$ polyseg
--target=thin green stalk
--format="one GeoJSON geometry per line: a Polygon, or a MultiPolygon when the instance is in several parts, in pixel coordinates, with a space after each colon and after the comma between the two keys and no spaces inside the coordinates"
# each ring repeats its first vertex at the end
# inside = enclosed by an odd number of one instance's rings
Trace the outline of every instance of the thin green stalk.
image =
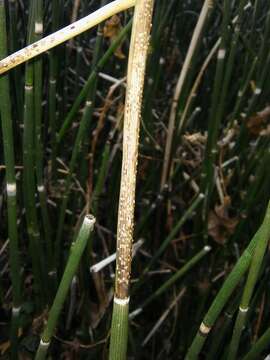
{"type": "MultiPolygon", "coordinates": [[[[15,1],[8,1],[9,13],[9,49],[11,54],[18,50],[19,46],[18,36],[16,26],[18,22],[18,3],[15,1]]],[[[23,122],[22,112],[21,109],[23,109],[23,78],[21,69],[18,67],[11,72],[13,87],[15,92],[16,110],[17,124],[22,124],[23,122]]]]}
{"type": "MultiPolygon", "coordinates": [[[[217,51],[219,47],[220,43],[220,39],[218,39],[212,48],[205,60],[195,80],[189,95],[185,104],[185,106],[180,118],[177,131],[177,136],[178,136],[183,133],[184,128],[187,123],[192,123],[192,119],[187,119],[187,116],[191,107],[193,103],[196,99],[196,95],[203,76],[207,67],[217,51]]],[[[197,108],[195,108],[194,112],[196,116],[196,109],[199,109],[197,108]]],[[[193,113],[190,117],[194,117],[193,113]]]]}
{"type": "MultiPolygon", "coordinates": [[[[252,96],[249,102],[249,104],[246,110],[243,114],[243,119],[248,119],[255,110],[259,100],[263,91],[264,86],[266,82],[268,71],[270,64],[270,53],[266,58],[265,63],[261,70],[261,74],[256,82],[256,87],[252,96]]],[[[245,121],[242,121],[240,132],[237,143],[234,149],[235,152],[243,152],[245,149],[248,143],[249,137],[248,129],[247,129],[245,121]]]]}
{"type": "MultiPolygon", "coordinates": [[[[4,158],[6,169],[7,208],[8,218],[9,255],[11,281],[12,285],[12,292],[13,302],[12,309],[11,342],[12,352],[11,356],[12,360],[17,358],[18,332],[18,321],[21,303],[21,290],[20,265],[17,224],[17,202],[16,185],[15,168],[14,151],[13,126],[11,107],[9,75],[5,75],[0,77],[0,100],[1,98],[0,109],[1,122],[3,141],[4,158]]],[[[0,0],[0,59],[4,58],[7,54],[6,14],[4,1],[0,0]]]]}
{"type": "Polygon", "coordinates": [[[226,57],[227,43],[229,32],[229,28],[231,9],[230,10],[231,5],[229,0],[224,0],[224,11],[220,47],[217,54],[217,63],[211,102],[211,107],[209,115],[207,141],[204,159],[202,169],[201,191],[206,194],[205,201],[203,208],[203,220],[206,228],[207,221],[209,202],[213,188],[214,172],[214,167],[217,151],[217,140],[220,122],[219,112],[218,110],[224,77],[224,73],[226,57]]]}
{"type": "Polygon", "coordinates": [[[50,311],[47,323],[41,338],[38,350],[35,357],[35,360],[42,360],[46,358],[46,355],[62,309],[69,290],[70,285],[75,274],[78,268],[81,258],[85,249],[86,248],[90,233],[92,232],[95,222],[95,218],[90,215],[86,215],[80,229],[79,233],[74,242],[71,246],[69,258],[62,278],[59,286],[52,306],[50,311]]]}
{"type": "MultiPolygon", "coordinates": [[[[239,4],[237,19],[234,23],[234,32],[231,41],[231,45],[228,57],[226,64],[226,68],[224,70],[224,77],[222,86],[222,90],[220,95],[219,102],[218,106],[216,110],[216,119],[219,119],[215,124],[219,125],[224,115],[225,106],[226,104],[226,100],[228,97],[229,88],[231,84],[232,75],[234,67],[237,54],[237,50],[239,46],[239,42],[241,31],[241,23],[243,18],[244,12],[244,7],[247,0],[241,0],[239,4]]],[[[219,129],[217,128],[216,132],[219,129]]]]}
{"type": "Polygon", "coordinates": [[[87,134],[86,133],[88,119],[92,112],[92,102],[87,101],[85,107],[79,129],[76,138],[73,150],[71,159],[69,165],[69,172],[65,181],[65,188],[61,205],[57,228],[55,247],[54,266],[60,270],[61,266],[59,266],[62,234],[66,212],[69,197],[70,193],[70,189],[75,167],[77,162],[79,152],[82,145],[83,139],[87,134]]]}
{"type": "Polygon", "coordinates": [[[164,196],[165,194],[168,190],[168,186],[166,185],[165,185],[163,190],[157,195],[155,200],[154,201],[145,212],[145,214],[143,214],[141,218],[137,224],[135,230],[135,237],[137,238],[141,233],[148,221],[151,215],[157,208],[160,203],[164,200],[164,196]]]}
{"type": "Polygon", "coordinates": [[[225,107],[230,85],[240,37],[240,27],[244,11],[245,0],[241,0],[239,6],[237,20],[234,25],[235,30],[231,40],[231,44],[228,58],[225,65],[227,41],[229,36],[228,29],[230,10],[230,1],[224,3],[224,13],[225,13],[222,32],[220,47],[218,54],[218,60],[213,94],[212,99],[212,105],[210,113],[205,159],[203,164],[202,177],[202,191],[208,194],[205,200],[203,216],[206,232],[208,213],[208,209],[210,205],[211,194],[214,186],[214,171],[218,150],[217,148],[219,129],[224,113],[225,107]]]}
{"type": "Polygon", "coordinates": [[[247,189],[247,196],[243,199],[241,208],[240,209],[241,213],[245,215],[243,219],[239,223],[233,235],[232,242],[239,238],[244,230],[251,212],[255,203],[256,203],[258,194],[260,190],[265,189],[262,184],[268,173],[268,166],[270,159],[270,151],[269,146],[270,145],[266,144],[266,148],[261,152],[257,152],[260,157],[256,159],[254,165],[258,167],[255,168],[255,175],[254,182],[249,185],[247,189]]]}
{"type": "Polygon", "coordinates": [[[250,265],[255,249],[256,245],[259,240],[261,236],[262,227],[260,227],[239,259],[231,272],[223,284],[221,288],[216,296],[204,318],[198,331],[189,349],[185,358],[187,360],[193,360],[197,359],[202,348],[214,324],[231,295],[245,273],[248,269],[250,265]]]}
{"type": "Polygon", "coordinates": [[[258,276],[270,237],[270,200],[268,206],[265,217],[263,223],[261,227],[261,233],[255,248],[251,263],[249,272],[248,276],[244,290],[234,328],[230,345],[229,349],[228,360],[234,360],[236,359],[241,336],[243,328],[246,322],[246,318],[248,313],[250,301],[258,278],[258,276]]]}
{"type": "Polygon", "coordinates": [[[207,254],[211,251],[211,247],[209,246],[205,246],[202,250],[195,255],[182,267],[154,292],[151,296],[144,301],[141,306],[140,306],[130,314],[129,318],[133,319],[142,312],[147,305],[148,305],[170,287],[178,280],[182,277],[190,270],[207,254]]]}
{"type": "Polygon", "coordinates": [[[204,198],[204,194],[199,194],[195,199],[190,206],[176,224],[169,234],[161,244],[159,248],[156,250],[151,259],[149,263],[145,268],[143,272],[140,277],[140,279],[134,286],[132,290],[136,291],[140,288],[144,281],[144,276],[146,275],[153,265],[165,250],[173,239],[174,239],[180,229],[190,216],[195,210],[199,205],[204,198]]]}
{"type": "MultiPolygon", "coordinates": [[[[49,58],[49,98],[48,102],[49,112],[48,110],[49,116],[50,135],[51,147],[51,176],[53,182],[55,180],[56,172],[56,137],[57,123],[56,110],[57,112],[56,105],[56,94],[57,82],[58,60],[58,49],[54,49],[50,51],[49,58]]],[[[52,23],[51,27],[52,33],[58,30],[59,26],[60,8],[60,1],[56,0],[52,0],[52,23]]]]}
{"type": "Polygon", "coordinates": [[[119,202],[117,234],[116,270],[115,287],[114,304],[112,320],[109,356],[109,360],[125,360],[127,349],[128,327],[129,288],[131,265],[131,256],[133,235],[136,179],[137,168],[140,122],[142,100],[147,56],[148,50],[153,8],[153,0],[137,0],[136,2],[129,53],[126,97],[124,123],[123,142],[123,153],[119,202]]]}
{"type": "MultiPolygon", "coordinates": [[[[159,4],[153,20],[153,23],[151,39],[151,47],[152,51],[149,57],[147,65],[147,71],[148,79],[145,86],[144,104],[142,116],[143,124],[142,124],[146,134],[152,134],[154,129],[153,126],[154,125],[152,111],[153,103],[156,95],[163,71],[164,63],[164,59],[161,58],[161,51],[163,46],[163,43],[166,44],[166,39],[164,39],[164,30],[167,23],[168,19],[177,0],[172,0],[169,4],[165,2],[159,4]]],[[[166,38],[168,35],[166,33],[166,38]]],[[[142,135],[143,138],[143,132],[142,135]]]]}
{"type": "MultiPolygon", "coordinates": [[[[115,42],[96,65],[94,63],[94,68],[85,86],[77,99],[78,107],[86,94],[87,100],[76,138],[69,166],[69,172],[65,181],[65,189],[61,205],[56,237],[55,258],[55,264],[59,264],[58,260],[60,255],[61,240],[67,206],[69,197],[72,178],[79,154],[82,152],[84,141],[88,134],[94,105],[93,102],[95,95],[95,91],[97,83],[97,74],[100,69],[107,61],[112,54],[112,48],[116,50],[115,44],[120,44],[120,39],[127,35],[129,30],[129,25],[131,28],[132,21],[126,26],[125,31],[122,31],[122,37],[119,36],[115,42]]],[[[61,134],[63,137],[68,126],[66,121],[66,126],[65,128],[65,121],[59,133],[58,142],[61,138],[61,134]]],[[[72,119],[76,112],[71,109],[70,113],[72,116],[65,119],[72,119]]],[[[100,45],[98,42],[97,47],[98,53],[99,51],[100,45]]]]}
{"type": "Polygon", "coordinates": [[[103,151],[101,163],[96,184],[93,191],[91,205],[92,210],[95,216],[98,212],[98,205],[100,196],[103,189],[106,178],[108,168],[110,151],[110,144],[108,141],[105,145],[104,151],[103,151]]]}
{"type": "MultiPolygon", "coordinates": [[[[45,240],[46,252],[46,262],[48,265],[48,272],[52,271],[52,241],[51,226],[48,212],[43,170],[44,166],[43,157],[43,149],[42,122],[42,73],[43,69],[42,64],[42,57],[35,59],[34,64],[34,103],[35,125],[35,143],[34,141],[35,153],[36,174],[37,182],[37,188],[39,196],[45,240]]],[[[35,31],[35,40],[41,39],[43,34],[43,4],[42,0],[35,1],[35,22],[34,27],[35,31]]]]}
{"type": "Polygon", "coordinates": [[[260,355],[264,350],[269,349],[270,339],[270,328],[268,328],[258,340],[251,348],[249,352],[241,359],[244,360],[255,360],[260,359],[260,355]]]}
{"type": "Polygon", "coordinates": [[[129,33],[132,25],[132,20],[130,20],[128,24],[123,28],[114,41],[105,53],[97,63],[93,70],[91,72],[84,86],[77,97],[64,121],[62,126],[57,135],[57,143],[60,144],[64,137],[66,133],[70,127],[75,116],[80,107],[81,103],[85,100],[89,91],[96,79],[98,74],[101,70],[106,64],[119,46],[123,40],[129,33]]]}
{"type": "Polygon", "coordinates": [[[238,293],[237,295],[232,301],[229,305],[227,309],[224,313],[224,319],[221,325],[217,327],[213,333],[212,337],[212,341],[210,345],[208,353],[206,359],[209,360],[215,360],[219,355],[219,351],[223,352],[222,347],[223,342],[225,338],[226,334],[230,328],[233,320],[234,315],[236,312],[240,302],[240,297],[238,293]]]}
{"type": "MultiPolygon", "coordinates": [[[[85,136],[83,140],[82,146],[80,152],[81,156],[80,173],[79,181],[84,185],[86,181],[88,174],[89,156],[88,151],[90,136],[85,136]]],[[[91,67],[91,74],[97,66],[98,61],[101,56],[102,52],[103,36],[103,23],[98,25],[97,33],[91,67]]],[[[92,111],[89,115],[88,121],[88,125],[86,128],[86,134],[89,134],[90,130],[90,126],[92,122],[93,111],[95,104],[97,84],[97,78],[92,82],[92,86],[89,89],[86,100],[92,103],[92,111]]],[[[107,3],[107,0],[101,0],[101,7],[107,3]]]]}
{"type": "Polygon", "coordinates": [[[82,61],[82,55],[83,47],[79,45],[76,48],[76,57],[75,72],[75,76],[74,93],[74,97],[77,96],[79,87],[80,79],[80,71],[82,67],[83,62],[82,61]]]}
{"type": "Polygon", "coordinates": [[[258,58],[256,57],[255,57],[250,68],[248,73],[244,80],[244,82],[242,86],[240,88],[237,94],[237,99],[233,112],[231,116],[231,120],[230,120],[228,128],[229,128],[233,125],[233,121],[239,116],[240,111],[244,98],[244,97],[247,92],[251,80],[255,70],[256,65],[257,67],[257,62],[258,58]]]}
{"type": "MultiPolygon", "coordinates": [[[[43,253],[41,248],[40,233],[37,214],[35,194],[36,190],[35,173],[35,167],[34,169],[35,159],[34,137],[35,131],[34,90],[34,68],[33,63],[26,64],[25,85],[24,121],[23,144],[23,182],[24,202],[26,213],[26,220],[29,239],[29,246],[32,262],[34,277],[34,287],[37,307],[40,308],[42,303],[44,304],[45,300],[44,295],[44,287],[41,285],[44,280],[42,274],[42,261],[43,253]]],[[[28,42],[31,43],[34,38],[34,2],[32,1],[29,15],[28,34],[28,42]]]]}

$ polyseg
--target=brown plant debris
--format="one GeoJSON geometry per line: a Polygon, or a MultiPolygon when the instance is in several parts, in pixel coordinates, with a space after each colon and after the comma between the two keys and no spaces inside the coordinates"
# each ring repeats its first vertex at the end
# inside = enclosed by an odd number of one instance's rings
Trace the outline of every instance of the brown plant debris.
{"type": "Polygon", "coordinates": [[[227,195],[225,198],[224,204],[220,205],[216,205],[214,209],[210,211],[208,221],[208,233],[213,239],[216,243],[223,245],[231,234],[233,234],[239,219],[230,217],[228,211],[230,204],[230,199],[227,195]]]}

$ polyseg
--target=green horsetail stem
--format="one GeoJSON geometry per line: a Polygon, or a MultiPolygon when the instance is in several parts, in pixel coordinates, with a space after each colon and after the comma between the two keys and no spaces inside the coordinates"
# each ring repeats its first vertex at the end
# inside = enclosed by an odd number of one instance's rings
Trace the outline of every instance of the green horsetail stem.
{"type": "Polygon", "coordinates": [[[211,251],[211,247],[206,245],[203,249],[194,256],[182,267],[173,275],[159,288],[148,298],[144,301],[140,307],[132,312],[128,318],[133,319],[142,312],[145,307],[155,299],[163,293],[170,287],[179,279],[182,277],[191,269],[207,254],[211,251]]]}
{"type": "MultiPolygon", "coordinates": [[[[37,308],[40,309],[45,302],[45,293],[44,288],[41,284],[45,280],[44,276],[43,257],[43,253],[41,243],[41,239],[36,206],[36,200],[35,196],[36,192],[35,165],[35,121],[34,86],[34,62],[26,63],[25,80],[25,88],[24,108],[23,149],[23,189],[25,212],[27,229],[29,240],[29,248],[32,260],[32,264],[34,276],[34,287],[36,303],[37,308]]],[[[35,37],[34,30],[35,0],[32,0],[31,3],[28,24],[28,37],[27,42],[32,43],[35,37]]]]}
{"type": "Polygon", "coordinates": [[[221,325],[222,326],[218,326],[214,329],[213,334],[211,340],[212,340],[209,346],[209,350],[206,359],[209,360],[215,360],[217,357],[218,351],[222,349],[221,345],[225,338],[227,333],[231,327],[234,315],[236,312],[240,302],[241,296],[241,294],[237,293],[230,303],[227,308],[224,312],[224,319],[221,325]]]}
{"type": "MultiPolygon", "coordinates": [[[[56,253],[55,266],[57,265],[60,253],[60,247],[65,217],[67,207],[69,198],[72,179],[79,155],[82,154],[83,158],[82,163],[86,169],[87,167],[88,159],[87,161],[88,153],[87,155],[88,147],[90,126],[91,124],[96,94],[97,82],[97,76],[98,72],[95,72],[97,65],[98,59],[101,55],[103,34],[101,26],[100,24],[97,31],[97,35],[92,62],[92,70],[89,78],[92,80],[88,82],[89,86],[84,86],[83,91],[85,88],[86,102],[85,107],[76,137],[69,165],[69,172],[64,182],[64,190],[63,200],[61,204],[60,213],[56,237],[56,248],[55,255],[56,253]],[[93,77],[90,76],[94,73],[93,77]]],[[[72,120],[72,117],[69,117],[69,114],[74,115],[72,108],[67,117],[72,120]]],[[[83,100],[80,93],[77,99],[83,100]]],[[[84,173],[88,173],[87,169],[84,173]]],[[[84,185],[84,178],[82,182],[84,185]]],[[[103,0],[102,4],[104,4],[103,0]]]]}
{"type": "Polygon", "coordinates": [[[163,42],[159,40],[164,36],[165,32],[165,27],[168,26],[169,21],[178,0],[173,0],[169,2],[160,2],[160,5],[156,7],[156,11],[153,20],[152,28],[151,41],[150,46],[152,50],[149,56],[147,64],[147,71],[148,79],[145,85],[144,94],[144,105],[142,110],[143,128],[145,131],[142,132],[142,143],[144,139],[143,137],[145,132],[146,135],[152,134],[153,128],[153,118],[152,109],[154,101],[157,95],[158,86],[160,82],[163,72],[165,62],[161,56],[161,52],[163,44],[163,42]]]}
{"type": "Polygon", "coordinates": [[[118,215],[116,271],[114,303],[112,320],[109,356],[109,360],[122,360],[126,359],[128,331],[129,288],[131,265],[131,258],[133,234],[136,180],[141,110],[145,73],[146,63],[148,51],[153,8],[153,0],[136,0],[129,53],[124,123],[123,140],[123,153],[118,215]]]}
{"type": "MultiPolygon", "coordinates": [[[[56,98],[57,80],[58,76],[57,75],[59,63],[59,60],[57,52],[58,49],[52,49],[49,54],[49,89],[48,108],[49,120],[50,132],[51,154],[51,177],[53,182],[55,180],[56,172],[56,141],[57,119],[56,114],[57,110],[56,106],[56,98]]],[[[60,8],[61,4],[59,0],[52,0],[52,19],[51,30],[53,33],[59,29],[60,8]]]]}
{"type": "MultiPolygon", "coordinates": [[[[0,100],[1,98],[0,109],[1,122],[3,141],[4,158],[6,169],[6,179],[7,201],[8,225],[9,249],[10,277],[11,275],[13,303],[12,312],[11,337],[11,344],[12,350],[11,359],[17,359],[17,342],[18,324],[21,302],[21,290],[20,267],[18,239],[17,222],[17,201],[16,182],[15,171],[14,148],[14,141],[13,136],[10,91],[9,75],[0,76],[0,100]]],[[[0,0],[0,59],[4,58],[7,54],[6,14],[4,1],[0,0]]]]}
{"type": "Polygon", "coordinates": [[[218,109],[220,104],[220,95],[223,90],[223,85],[225,68],[226,56],[228,43],[230,16],[231,12],[230,0],[225,0],[223,3],[223,15],[221,39],[220,46],[217,55],[217,61],[214,81],[213,90],[211,96],[211,108],[209,114],[208,127],[207,140],[204,159],[202,164],[201,187],[202,192],[209,195],[205,199],[203,213],[203,219],[205,228],[204,231],[207,232],[206,228],[210,196],[212,192],[214,183],[214,168],[217,151],[217,142],[221,120],[218,109]]]}
{"type": "MultiPolygon", "coordinates": [[[[9,25],[8,31],[9,33],[8,41],[9,43],[9,51],[12,55],[19,47],[19,38],[17,30],[17,27],[19,19],[18,11],[17,10],[18,2],[14,1],[8,1],[9,25]]],[[[15,88],[15,93],[13,94],[14,98],[14,103],[16,110],[17,124],[22,124],[23,120],[23,112],[20,110],[23,109],[23,89],[21,85],[22,81],[23,73],[21,68],[18,67],[11,72],[11,82],[19,84],[15,88]]]]}
{"type": "MultiPolygon", "coordinates": [[[[82,145],[80,151],[81,156],[80,167],[80,173],[79,178],[81,183],[86,184],[89,173],[89,148],[90,136],[85,136],[82,142],[82,145]]],[[[95,45],[93,53],[92,61],[91,66],[91,74],[97,66],[98,61],[102,55],[103,36],[103,32],[104,22],[98,25],[96,38],[95,39],[95,45]]],[[[95,80],[90,87],[85,101],[92,101],[92,110],[89,116],[86,129],[86,134],[90,134],[90,128],[92,123],[94,107],[95,107],[97,87],[98,81],[97,75],[95,80]]],[[[104,6],[108,0],[101,0],[101,6],[104,6]]]]}
{"type": "Polygon", "coordinates": [[[193,360],[197,359],[202,348],[214,324],[228,300],[240,281],[243,276],[248,269],[250,265],[256,246],[262,235],[263,225],[262,225],[255,234],[247,247],[229,275],[225,281],[222,286],[205,316],[197,333],[189,349],[185,358],[187,360],[193,360]]]}
{"type": "Polygon", "coordinates": [[[34,360],[41,360],[45,359],[54,331],[70,287],[70,285],[79,265],[82,256],[85,249],[86,248],[90,233],[92,232],[95,222],[95,218],[91,215],[86,215],[82,224],[79,232],[75,241],[71,246],[69,258],[63,275],[54,300],[53,304],[49,313],[48,321],[46,325],[45,329],[41,337],[40,343],[34,360]]]}
{"type": "Polygon", "coordinates": [[[92,102],[87,100],[84,110],[82,119],[76,138],[72,154],[71,159],[69,163],[69,172],[65,181],[65,186],[64,193],[60,209],[60,213],[58,222],[56,238],[55,245],[55,251],[54,264],[56,268],[59,264],[61,248],[61,244],[62,234],[64,223],[68,202],[73,174],[77,161],[79,152],[82,145],[83,139],[87,135],[86,131],[88,119],[91,115],[92,111],[92,102]]]}
{"type": "MultiPolygon", "coordinates": [[[[93,57],[91,74],[89,78],[90,80],[82,90],[85,90],[86,100],[85,108],[82,117],[77,134],[69,165],[69,172],[64,183],[64,190],[63,200],[61,205],[56,237],[55,266],[58,264],[58,260],[60,255],[61,241],[65,217],[67,207],[69,198],[72,179],[79,155],[81,154],[84,158],[83,165],[88,162],[87,158],[88,142],[90,127],[93,113],[96,94],[98,69],[98,59],[101,55],[103,34],[101,25],[99,25],[97,32],[96,44],[95,45],[93,57]]],[[[85,96],[81,97],[81,92],[77,99],[83,100],[85,96]]],[[[69,114],[75,115],[71,110],[69,114]]],[[[73,117],[68,116],[71,121],[73,117]]],[[[87,169],[84,173],[88,173],[87,169]]],[[[101,2],[104,4],[105,0],[101,2]]]]}
{"type": "Polygon", "coordinates": [[[193,212],[198,206],[204,198],[204,194],[199,194],[191,204],[190,206],[176,224],[173,228],[169,234],[161,244],[160,246],[155,252],[152,257],[150,261],[143,271],[140,277],[140,280],[134,285],[132,291],[136,291],[140,288],[143,283],[145,279],[144,277],[148,272],[154,264],[166,249],[177,234],[183,225],[190,217],[193,212]]]}
{"type": "Polygon", "coordinates": [[[250,303],[251,298],[258,278],[259,271],[260,271],[264,256],[266,251],[270,236],[270,200],[268,206],[265,217],[263,223],[261,227],[261,233],[260,237],[257,242],[252,259],[249,271],[248,276],[244,290],[235,324],[229,349],[228,360],[232,360],[236,359],[242,331],[245,325],[250,303]]]}
{"type": "Polygon", "coordinates": [[[264,333],[252,347],[248,353],[241,359],[244,360],[256,360],[260,358],[260,354],[269,347],[270,341],[270,328],[268,328],[264,333]]]}
{"type": "MultiPolygon", "coordinates": [[[[76,99],[59,132],[57,138],[58,146],[70,126],[72,121],[82,102],[87,98],[82,118],[76,138],[69,166],[69,173],[65,181],[65,190],[62,203],[61,204],[59,219],[58,224],[56,238],[55,264],[58,264],[59,253],[61,246],[61,240],[65,217],[66,210],[68,203],[71,183],[74,170],[77,162],[78,156],[82,149],[84,143],[84,139],[88,136],[88,131],[90,124],[89,118],[90,120],[92,118],[93,108],[93,101],[95,92],[98,73],[107,62],[124,39],[128,34],[131,28],[132,22],[132,19],[119,34],[113,43],[97,63],[95,63],[88,79],[85,85],[76,99]]],[[[101,47],[97,43],[98,47],[99,52],[101,47]]]]}
{"type": "MultiPolygon", "coordinates": [[[[35,59],[34,64],[34,103],[35,125],[35,140],[34,144],[35,150],[36,177],[37,181],[37,188],[39,196],[41,212],[46,248],[46,263],[48,267],[47,273],[52,270],[52,240],[51,227],[47,205],[43,171],[44,167],[43,154],[44,149],[43,144],[44,139],[42,135],[43,131],[42,126],[42,76],[43,70],[42,57],[35,59]]],[[[42,0],[35,1],[34,37],[36,41],[41,39],[43,34],[43,4],[42,0]]]]}
{"type": "Polygon", "coordinates": [[[107,140],[102,154],[102,158],[100,166],[96,183],[93,192],[92,196],[91,205],[92,210],[95,215],[98,213],[98,205],[100,196],[104,187],[104,185],[106,178],[108,167],[110,151],[110,144],[107,140]]]}
{"type": "Polygon", "coordinates": [[[100,59],[92,70],[86,82],[73,104],[63,123],[63,124],[57,135],[57,143],[59,144],[63,139],[66,133],[70,127],[75,116],[80,107],[81,103],[85,100],[89,91],[93,84],[96,80],[98,74],[101,70],[106,64],[122,42],[128,34],[130,32],[132,24],[132,20],[130,20],[126,26],[119,33],[111,45],[108,49],[100,59]]]}

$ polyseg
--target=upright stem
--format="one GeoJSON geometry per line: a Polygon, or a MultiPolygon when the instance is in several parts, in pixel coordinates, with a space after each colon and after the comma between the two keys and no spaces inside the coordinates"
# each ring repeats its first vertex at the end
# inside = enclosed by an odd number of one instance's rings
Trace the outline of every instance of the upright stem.
{"type": "MultiPolygon", "coordinates": [[[[56,113],[56,96],[57,80],[58,58],[57,53],[55,48],[50,52],[49,59],[49,99],[48,103],[49,111],[50,137],[51,143],[51,171],[52,177],[53,182],[55,180],[56,170],[56,129],[57,129],[56,125],[57,120],[56,113]]],[[[59,25],[59,13],[60,1],[52,0],[52,32],[54,32],[58,29],[59,25]]]]}
{"type": "Polygon", "coordinates": [[[244,12],[244,7],[245,1],[241,0],[239,3],[238,16],[235,25],[235,31],[232,37],[231,42],[230,49],[227,61],[226,60],[226,53],[228,46],[229,33],[228,28],[230,17],[230,7],[231,5],[229,1],[224,2],[224,16],[221,40],[219,51],[217,57],[217,63],[212,100],[212,105],[209,120],[209,127],[206,147],[205,158],[203,163],[202,178],[202,190],[209,195],[205,200],[203,216],[206,224],[207,220],[209,204],[214,184],[214,174],[215,164],[218,152],[217,147],[218,137],[221,121],[223,117],[228,93],[234,65],[238,43],[240,36],[240,26],[244,12]],[[225,66],[225,61],[226,63],[226,69],[225,66]]]}
{"type": "Polygon", "coordinates": [[[249,308],[250,301],[258,278],[259,273],[269,240],[270,236],[270,203],[269,201],[264,221],[263,220],[261,235],[257,244],[252,258],[251,265],[249,271],[248,276],[241,301],[233,332],[229,350],[228,359],[232,360],[236,359],[239,345],[243,328],[244,328],[249,308]]]}
{"type": "Polygon", "coordinates": [[[97,63],[93,70],[92,69],[88,78],[85,84],[77,97],[74,102],[71,108],[66,116],[60,129],[57,135],[57,145],[59,146],[63,140],[66,133],[71,126],[73,120],[80,107],[82,102],[85,100],[99,73],[107,63],[121,43],[127,36],[130,31],[132,23],[131,19],[126,26],[122,29],[111,45],[97,63]]]}
{"type": "Polygon", "coordinates": [[[79,265],[82,255],[86,247],[89,236],[93,229],[95,222],[95,218],[91,215],[86,215],[82,224],[78,235],[75,241],[71,247],[70,254],[64,273],[57,291],[52,307],[51,307],[47,324],[41,338],[38,350],[35,357],[35,360],[42,360],[46,358],[47,351],[49,347],[57,322],[61,313],[62,308],[70,287],[70,285],[79,265]]]}
{"type": "MultiPolygon", "coordinates": [[[[37,308],[41,305],[43,298],[44,289],[41,285],[42,281],[42,269],[41,262],[42,254],[40,237],[40,233],[37,214],[35,192],[36,194],[36,186],[34,166],[35,164],[35,151],[34,147],[35,121],[34,96],[34,63],[32,62],[26,64],[25,83],[24,116],[23,149],[23,164],[24,168],[23,175],[23,184],[24,200],[26,215],[27,230],[29,238],[29,248],[32,259],[32,263],[34,276],[34,284],[37,308]]],[[[34,12],[35,6],[34,1],[32,1],[30,10],[28,26],[28,43],[33,42],[34,36],[34,12]]]]}
{"type": "MultiPolygon", "coordinates": [[[[35,120],[35,141],[34,145],[36,154],[35,155],[37,186],[39,196],[45,240],[46,248],[46,262],[48,265],[48,271],[52,271],[52,246],[51,225],[47,206],[46,193],[44,182],[44,178],[43,146],[42,125],[42,73],[43,71],[42,58],[40,57],[34,60],[34,98],[35,120]]],[[[35,2],[35,11],[34,34],[35,39],[38,40],[42,38],[43,34],[43,0],[39,0],[35,2]]]]}
{"type": "Polygon", "coordinates": [[[131,256],[134,220],[135,191],[138,153],[139,130],[143,89],[146,63],[153,7],[153,0],[137,0],[135,7],[135,11],[132,32],[129,56],[127,82],[127,87],[124,122],[123,145],[123,153],[121,179],[118,217],[117,238],[117,247],[116,270],[115,290],[110,349],[109,358],[120,360],[126,358],[128,323],[129,291],[129,286],[131,263],[131,256]]]}
{"type": "Polygon", "coordinates": [[[199,354],[213,326],[225,305],[242,278],[245,273],[248,269],[250,265],[257,244],[261,238],[263,229],[263,224],[255,234],[247,247],[241,256],[238,261],[229,275],[226,279],[211,305],[209,309],[204,317],[199,329],[186,355],[185,360],[193,360],[198,359],[199,354]]]}
{"type": "Polygon", "coordinates": [[[182,92],[183,86],[187,76],[195,50],[199,44],[199,40],[200,38],[206,21],[210,10],[213,6],[213,0],[205,0],[204,4],[201,11],[197,24],[194,31],[188,51],[182,68],[180,74],[175,90],[171,107],[169,120],[168,131],[166,142],[163,165],[161,183],[160,187],[163,188],[167,180],[169,169],[171,153],[173,138],[173,134],[175,126],[175,122],[177,114],[178,103],[182,92]]]}
{"type": "MultiPolygon", "coordinates": [[[[10,87],[8,75],[0,76],[0,97],[1,101],[0,108],[1,121],[3,140],[3,146],[6,169],[7,208],[8,216],[8,234],[10,242],[10,254],[9,258],[10,264],[10,271],[13,295],[12,321],[11,344],[12,350],[11,359],[17,359],[17,342],[18,318],[20,310],[21,296],[21,290],[19,252],[18,243],[17,220],[16,184],[14,156],[14,147],[12,123],[11,105],[10,96],[10,87]]],[[[4,0],[0,0],[0,59],[4,58],[7,54],[6,14],[5,9],[4,0]]]]}

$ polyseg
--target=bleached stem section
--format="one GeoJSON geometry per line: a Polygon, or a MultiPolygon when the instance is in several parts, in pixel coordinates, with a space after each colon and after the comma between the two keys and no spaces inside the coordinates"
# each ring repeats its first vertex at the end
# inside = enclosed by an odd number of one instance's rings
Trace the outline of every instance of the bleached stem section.
{"type": "Polygon", "coordinates": [[[115,287],[115,297],[112,322],[109,359],[112,360],[121,360],[126,358],[126,354],[128,333],[128,310],[129,288],[134,219],[135,193],[137,166],[139,133],[142,98],[144,82],[146,62],[149,43],[153,6],[153,0],[136,0],[129,54],[126,97],[124,121],[123,144],[123,152],[121,180],[118,216],[117,239],[116,274],[115,287]]]}
{"type": "Polygon", "coordinates": [[[136,0],[115,0],[104,6],[96,11],[85,17],[34,43],[16,52],[0,61],[0,74],[2,74],[18,65],[27,61],[55,47],[92,28],[110,17],[135,5],[136,0]]]}

